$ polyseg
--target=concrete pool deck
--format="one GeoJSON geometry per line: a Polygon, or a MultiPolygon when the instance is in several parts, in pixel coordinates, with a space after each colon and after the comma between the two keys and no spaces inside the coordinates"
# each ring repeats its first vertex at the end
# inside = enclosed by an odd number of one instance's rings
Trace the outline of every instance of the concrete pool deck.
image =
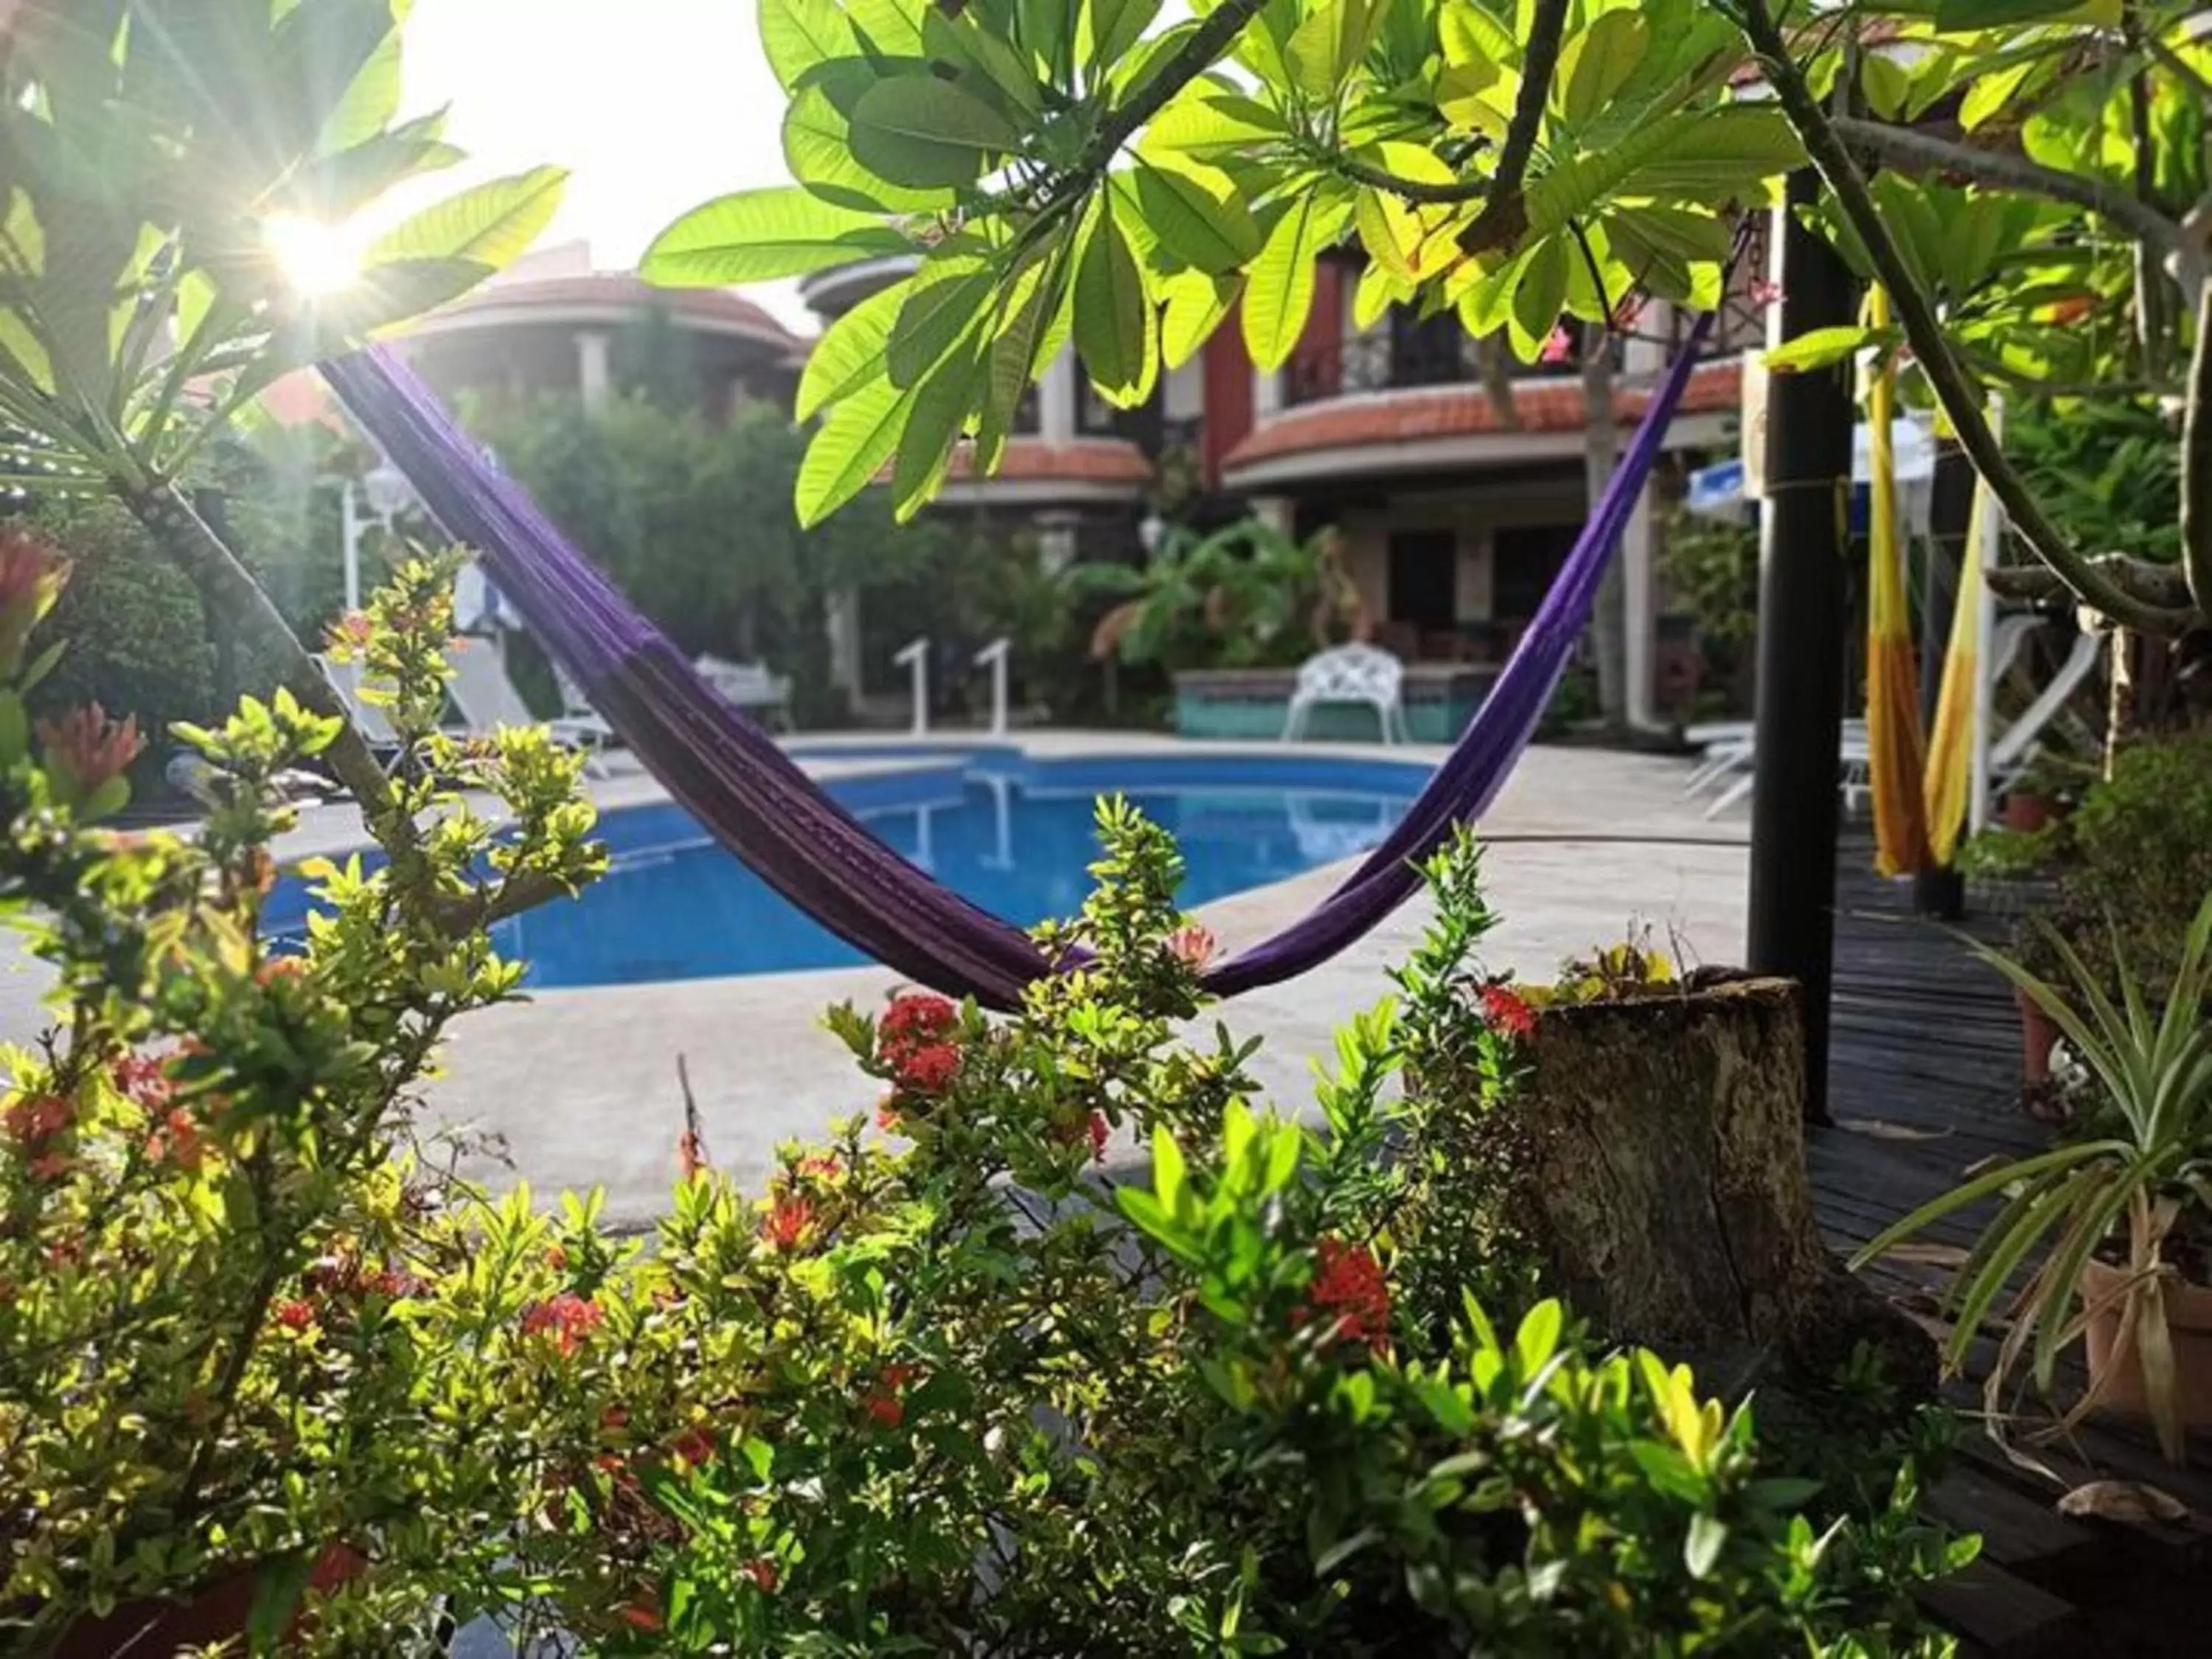
{"type": "MultiPolygon", "coordinates": [[[[613,1221],[641,1224],[665,1210],[683,1118],[676,1060],[684,1058],[715,1163],[750,1186],[761,1182],[780,1140],[817,1134],[839,1116],[872,1111],[878,1091],[818,1022],[832,1002],[878,1003],[901,982],[889,969],[859,968],[547,991],[459,1022],[427,1097],[426,1127],[459,1129],[502,1149],[471,1157],[463,1166],[495,1186],[524,1178],[539,1194],[601,1186],[613,1221]]],[[[1494,965],[1534,977],[1644,924],[1692,960],[1734,961],[1743,950],[1746,886],[1743,824],[1709,823],[1682,791],[1687,762],[1600,750],[1540,746],[1530,750],[1483,821],[1491,899],[1504,918],[1488,953],[1494,965]]],[[[1252,1068],[1280,1108],[1305,1108],[1312,1060],[1331,1054],[1335,1025],[1389,993],[1385,968],[1401,959],[1429,915],[1418,897],[1352,949],[1296,981],[1248,994],[1207,1013],[1265,1042],[1252,1068]]],[[[1201,907],[1197,914],[1233,952],[1296,919],[1347,872],[1348,860],[1201,907]]],[[[1042,731],[1003,738],[1039,758],[1144,754],[1285,754],[1279,744],[1195,743],[1140,733],[1042,731]]],[[[807,770],[819,776],[850,776],[901,766],[895,737],[804,738],[807,770]],[[841,759],[840,747],[872,751],[841,759]]],[[[0,980],[0,1034],[22,1041],[39,1029],[43,973],[19,959],[0,980]]],[[[315,809],[276,850],[285,861],[359,844],[359,823],[347,807],[315,809]]],[[[629,771],[590,783],[593,799],[608,810],[665,798],[648,777],[629,771]]],[[[1297,751],[1318,758],[1441,760],[1443,748],[1310,744],[1297,751]]],[[[979,734],[945,731],[923,740],[940,763],[944,748],[994,742],[979,734]]]]}

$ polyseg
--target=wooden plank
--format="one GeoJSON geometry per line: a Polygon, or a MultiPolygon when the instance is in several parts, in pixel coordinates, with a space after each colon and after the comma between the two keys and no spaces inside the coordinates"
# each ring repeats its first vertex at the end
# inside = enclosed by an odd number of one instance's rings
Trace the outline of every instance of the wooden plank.
{"type": "Polygon", "coordinates": [[[1943,1480],[1929,1492],[1923,1506],[1929,1515],[1959,1531],[1978,1533],[1982,1536],[1984,1556],[2008,1572],[2046,1583],[2051,1577],[2074,1572],[2105,1554],[2106,1544],[2095,1530],[2059,1516],[2047,1495],[2039,1501],[1978,1467],[1971,1459],[1954,1459],[1943,1480]]]}
{"type": "Polygon", "coordinates": [[[1995,1659],[2071,1659],[2091,1653],[2088,1626],[2071,1604],[1987,1560],[1978,1560],[1959,1573],[1917,1594],[1916,1598],[1929,1614],[1995,1659]]]}

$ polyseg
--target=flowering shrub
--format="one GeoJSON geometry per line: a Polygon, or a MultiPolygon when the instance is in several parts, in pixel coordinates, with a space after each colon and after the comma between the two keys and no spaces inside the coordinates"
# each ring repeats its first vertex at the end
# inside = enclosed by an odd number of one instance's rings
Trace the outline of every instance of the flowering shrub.
{"type": "MultiPolygon", "coordinates": [[[[281,691],[212,730],[182,729],[211,767],[210,812],[196,837],[112,836],[96,823],[123,804],[140,733],[91,707],[30,726],[22,700],[54,658],[26,662],[23,644],[67,574],[52,550],[10,532],[0,555],[0,891],[52,979],[51,1030],[0,1057],[0,1644],[40,1652],[80,1620],[145,1598],[179,1595],[242,1569],[262,1571],[274,1629],[315,1557],[332,1543],[357,1548],[373,1580],[385,1555],[442,1552],[518,1490],[495,1440],[453,1462],[458,1420],[509,1408],[475,1396],[494,1358],[474,1327],[495,1311],[451,1188],[412,1155],[410,1104],[426,1061],[453,1018],[512,995],[520,969],[493,954],[480,923],[520,873],[574,886],[598,870],[573,762],[528,732],[466,752],[436,735],[424,688],[440,675],[450,562],[413,565],[370,613],[371,667],[391,677],[407,749],[395,778],[410,817],[435,823],[405,870],[313,865],[325,907],[285,955],[259,937],[259,908],[276,877],[268,846],[290,822],[270,785],[276,773],[317,754],[333,731],[281,691]],[[520,828],[503,843],[454,794],[463,782],[501,797],[520,828]]],[[[601,1318],[553,1300],[547,1326],[556,1346],[587,1340],[601,1318]]]]}
{"type": "Polygon", "coordinates": [[[1912,1484],[1816,1512],[1817,1484],[1760,1455],[1749,1413],[1700,1399],[1686,1370],[1595,1348],[1540,1289],[1457,1152],[1473,1120],[1508,1114],[1528,1005],[1479,960],[1489,915],[1471,842],[1436,861],[1437,924],[1398,975],[1399,995],[1346,1026],[1312,1128],[1258,1116],[1243,1046],[1221,1030],[1187,1044],[1206,957],[1172,902],[1180,862],[1165,833],[1109,802],[1097,890],[1074,922],[1042,931],[1064,968],[1003,1022],[921,991],[830,1017],[862,1069],[882,1084],[883,1139],[854,1120],[825,1148],[787,1147],[766,1195],[750,1201],[710,1170],[684,1182],[652,1249],[623,1262],[635,1318],[619,1340],[625,1449],[579,1475],[544,1525],[517,1535],[507,1584],[545,1587],[513,1608],[519,1630],[564,1626],[594,1651],[915,1654],[1813,1651],[1919,1644],[1904,1590],[1965,1553],[1911,1524],[1912,1484]],[[1152,1182],[1114,1186],[1096,1164],[1115,1131],[1150,1139],[1152,1182]],[[1515,1311],[1501,1336],[1485,1306],[1515,1311]]]}

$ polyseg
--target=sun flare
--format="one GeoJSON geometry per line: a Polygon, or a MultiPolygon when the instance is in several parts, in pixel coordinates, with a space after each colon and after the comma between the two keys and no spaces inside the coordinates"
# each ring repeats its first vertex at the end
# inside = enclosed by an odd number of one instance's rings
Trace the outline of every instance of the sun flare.
{"type": "Polygon", "coordinates": [[[269,220],[263,227],[264,242],[288,283],[298,292],[311,297],[330,295],[351,286],[361,274],[359,241],[344,228],[304,217],[288,216],[269,220]]]}

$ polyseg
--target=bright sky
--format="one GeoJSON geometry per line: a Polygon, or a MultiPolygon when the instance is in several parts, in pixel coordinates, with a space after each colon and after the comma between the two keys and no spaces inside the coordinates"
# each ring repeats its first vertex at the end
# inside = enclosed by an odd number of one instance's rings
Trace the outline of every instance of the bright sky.
{"type": "MultiPolygon", "coordinates": [[[[687,208],[729,190],[789,182],[779,142],[784,99],[758,42],[756,0],[418,0],[406,28],[406,99],[410,114],[450,104],[449,138],[471,156],[467,167],[442,175],[447,185],[553,162],[572,171],[562,211],[545,241],[588,238],[601,268],[629,267],[658,232],[687,208]]],[[[790,324],[814,325],[790,285],[779,283],[757,295],[790,324]]]]}

